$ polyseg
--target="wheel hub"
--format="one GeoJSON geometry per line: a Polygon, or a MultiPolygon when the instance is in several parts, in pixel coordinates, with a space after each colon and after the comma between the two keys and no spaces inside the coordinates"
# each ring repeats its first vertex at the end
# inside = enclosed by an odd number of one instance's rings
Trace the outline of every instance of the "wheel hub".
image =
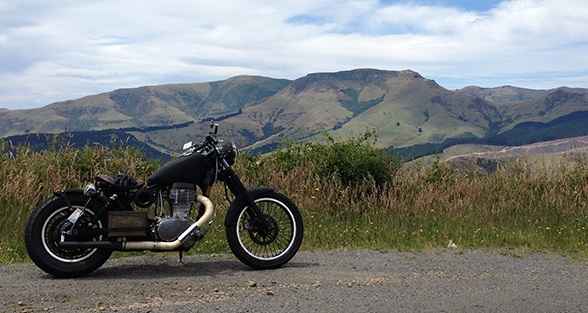
{"type": "Polygon", "coordinates": [[[265,228],[262,223],[259,219],[252,223],[250,222],[246,223],[245,227],[247,230],[251,238],[256,244],[261,245],[268,245],[275,241],[277,237],[279,232],[279,228],[277,223],[273,217],[268,215],[264,215],[265,219],[269,225],[269,228],[265,228]]]}

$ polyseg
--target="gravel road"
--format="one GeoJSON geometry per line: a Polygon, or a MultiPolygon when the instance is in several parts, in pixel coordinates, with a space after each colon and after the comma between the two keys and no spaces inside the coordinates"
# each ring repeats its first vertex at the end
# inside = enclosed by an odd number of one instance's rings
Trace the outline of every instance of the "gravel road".
{"type": "Polygon", "coordinates": [[[19,264],[0,267],[0,312],[72,312],[89,311],[112,312],[411,312],[588,312],[588,260],[577,262],[552,254],[512,251],[443,249],[416,253],[408,252],[349,251],[335,252],[299,252],[288,265],[278,270],[255,271],[246,267],[230,255],[196,255],[184,257],[183,263],[179,263],[175,254],[160,254],[109,260],[103,267],[90,275],[77,279],[54,279],[31,264],[19,264]]]}

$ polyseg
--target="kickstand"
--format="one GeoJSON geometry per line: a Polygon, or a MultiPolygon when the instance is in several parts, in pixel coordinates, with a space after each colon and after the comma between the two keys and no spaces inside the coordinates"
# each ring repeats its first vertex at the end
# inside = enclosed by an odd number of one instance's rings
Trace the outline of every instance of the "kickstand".
{"type": "Polygon", "coordinates": [[[179,260],[178,258],[179,263],[182,263],[183,253],[183,251],[179,251],[179,260]]]}

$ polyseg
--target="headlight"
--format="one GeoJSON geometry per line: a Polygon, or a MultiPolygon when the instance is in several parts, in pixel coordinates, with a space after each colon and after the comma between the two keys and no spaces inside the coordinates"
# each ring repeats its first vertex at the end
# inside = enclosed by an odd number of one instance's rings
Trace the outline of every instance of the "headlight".
{"type": "Polygon", "coordinates": [[[234,142],[228,142],[223,145],[220,151],[221,151],[222,156],[224,157],[228,164],[232,166],[234,164],[236,156],[238,155],[238,151],[234,142]]]}

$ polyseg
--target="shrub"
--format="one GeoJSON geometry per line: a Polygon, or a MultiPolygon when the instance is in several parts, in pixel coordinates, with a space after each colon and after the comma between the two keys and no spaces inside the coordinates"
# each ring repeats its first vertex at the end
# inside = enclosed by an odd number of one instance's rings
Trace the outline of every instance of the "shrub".
{"type": "Polygon", "coordinates": [[[322,141],[314,142],[295,142],[290,140],[282,144],[282,149],[270,155],[286,172],[300,166],[304,167],[313,172],[327,183],[339,183],[345,186],[358,187],[368,180],[373,179],[378,187],[392,182],[395,174],[401,165],[400,161],[387,150],[382,150],[375,147],[376,138],[373,131],[366,131],[365,133],[347,140],[338,141],[327,132],[323,132],[324,137],[322,141]]]}

